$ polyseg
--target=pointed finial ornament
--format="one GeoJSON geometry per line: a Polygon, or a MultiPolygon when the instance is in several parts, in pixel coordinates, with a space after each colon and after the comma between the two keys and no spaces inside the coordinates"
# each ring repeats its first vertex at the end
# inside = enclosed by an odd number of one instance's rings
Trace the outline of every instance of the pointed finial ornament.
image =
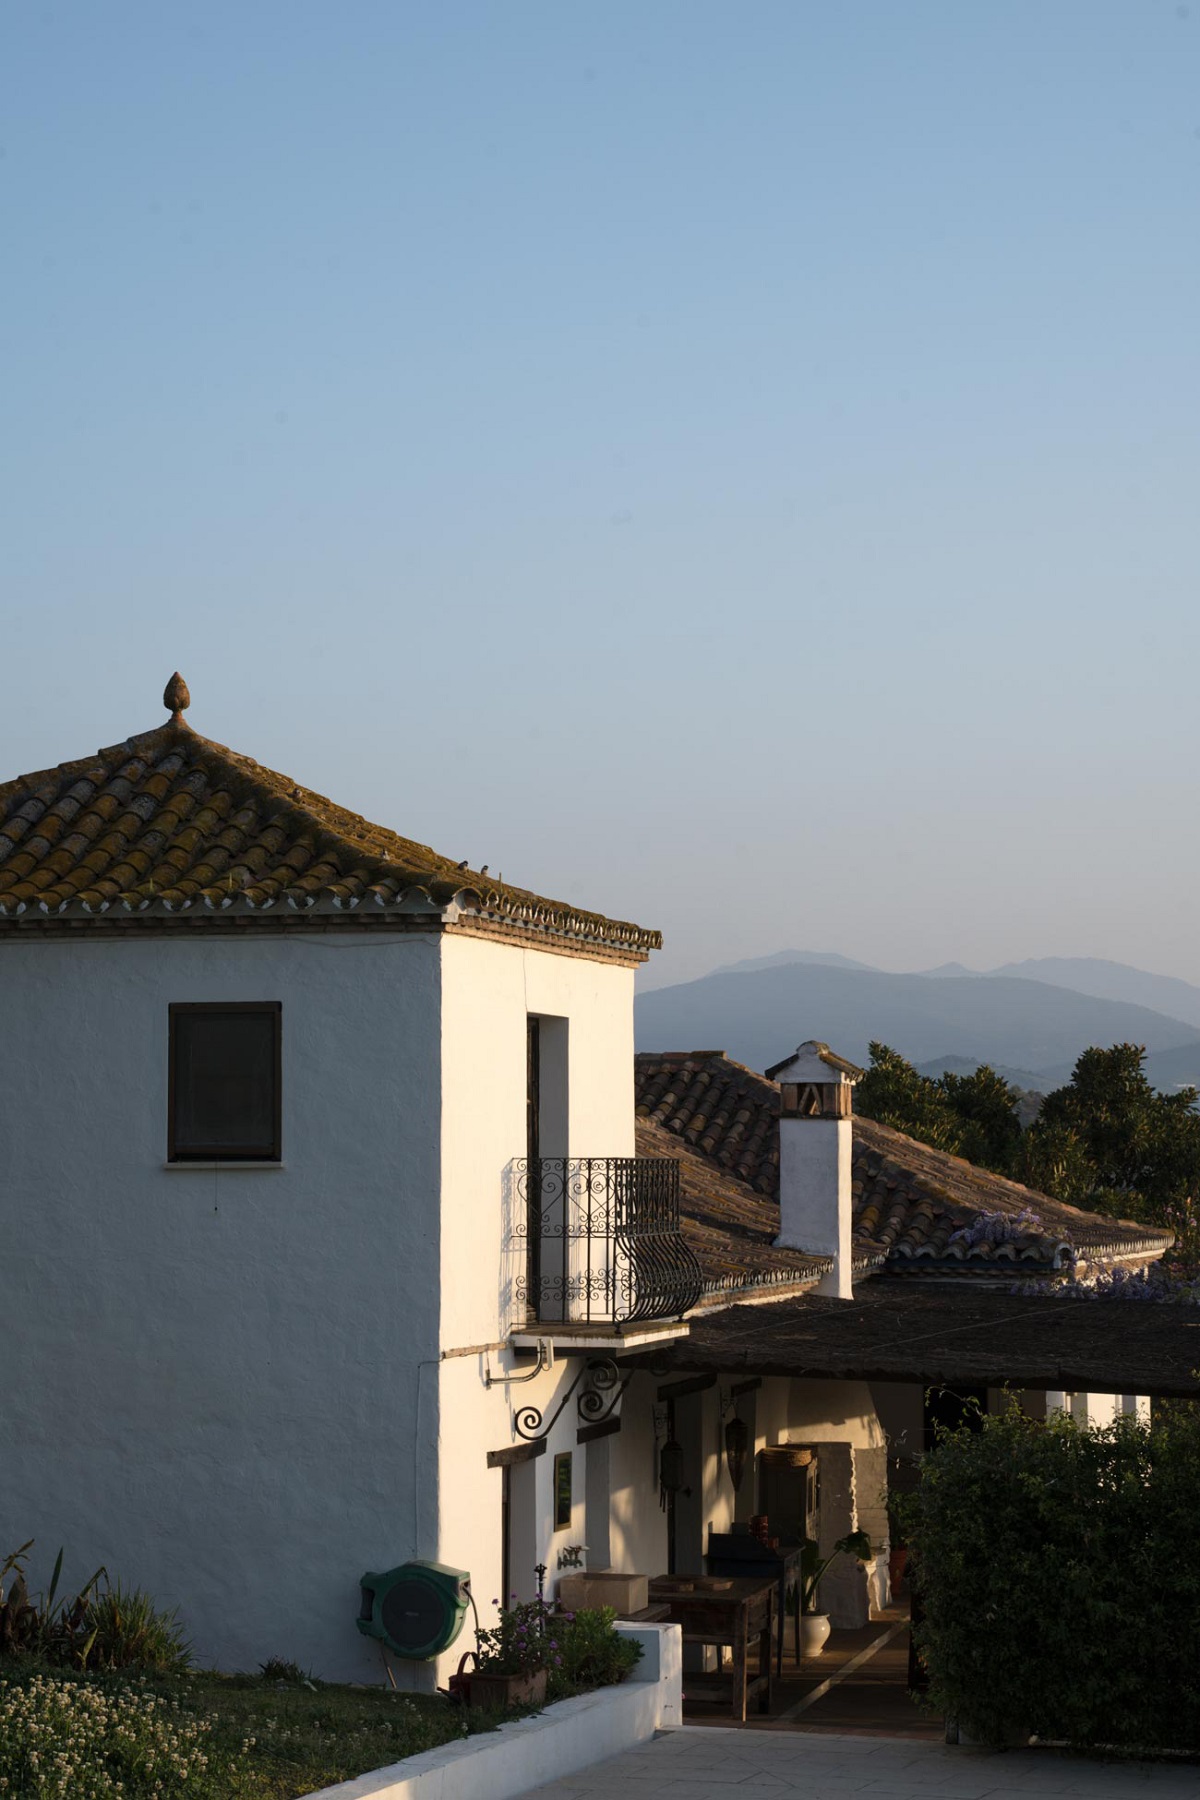
{"type": "Polygon", "coordinates": [[[176,671],[169,680],[163,694],[163,704],[170,711],[175,722],[182,722],[182,714],[190,704],[190,693],[186,683],[180,673],[176,671]]]}

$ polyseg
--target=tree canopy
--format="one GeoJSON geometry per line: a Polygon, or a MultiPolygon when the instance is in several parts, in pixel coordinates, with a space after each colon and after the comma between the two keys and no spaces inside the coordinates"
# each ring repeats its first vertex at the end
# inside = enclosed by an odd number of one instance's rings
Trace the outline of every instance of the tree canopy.
{"type": "Polygon", "coordinates": [[[1021,1093],[985,1064],[966,1077],[947,1073],[938,1078],[925,1077],[893,1049],[880,1043],[870,1044],[871,1065],[855,1092],[855,1107],[863,1115],[897,1128],[924,1142],[1002,1172],[1011,1172],[1022,1135],[1017,1109],[1021,1093]]]}
{"type": "Polygon", "coordinates": [[[874,1042],[870,1047],[871,1063],[855,1094],[858,1112],[1067,1202],[1101,1212],[1168,1226],[1184,1238],[1196,1236],[1195,1201],[1200,1192],[1200,1116],[1194,1087],[1165,1095],[1154,1088],[1144,1072],[1145,1047],[1129,1043],[1085,1050],[1077,1061],[1070,1082],[1045,1097],[1035,1122],[1023,1130],[1017,1113],[1022,1093],[984,1064],[969,1076],[925,1077],[889,1046],[874,1042]]]}

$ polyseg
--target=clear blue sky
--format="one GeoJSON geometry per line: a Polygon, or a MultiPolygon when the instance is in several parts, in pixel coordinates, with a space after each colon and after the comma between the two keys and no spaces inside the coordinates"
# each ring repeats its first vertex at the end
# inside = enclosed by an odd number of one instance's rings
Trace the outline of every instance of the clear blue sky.
{"type": "Polygon", "coordinates": [[[1058,953],[1106,955],[1200,979],[1197,531],[1200,513],[1200,0],[843,0],[459,4],[455,2],[9,4],[0,18],[4,661],[0,775],[63,760],[161,721],[160,688],[177,665],[192,685],[194,726],[396,828],[546,892],[663,928],[659,981],[786,945],[837,950],[896,968],[1058,953]]]}

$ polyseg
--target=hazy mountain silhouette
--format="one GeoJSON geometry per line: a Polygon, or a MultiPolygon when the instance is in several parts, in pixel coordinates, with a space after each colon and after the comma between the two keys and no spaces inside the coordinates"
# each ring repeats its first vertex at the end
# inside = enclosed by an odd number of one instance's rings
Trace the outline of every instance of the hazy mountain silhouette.
{"type": "Polygon", "coordinates": [[[1080,1052],[1089,1046],[1135,1040],[1154,1052],[1179,1050],[1196,1044],[1196,1025],[1142,1005],[1090,995],[1043,981],[998,974],[987,977],[896,974],[805,961],[713,975],[639,995],[636,1005],[637,1047],[655,1050],[717,1048],[760,1070],[808,1038],[823,1039],[852,1060],[866,1062],[870,1040],[883,1040],[916,1064],[959,1057],[1035,1074],[1044,1091],[1047,1072],[1069,1071],[1080,1052]]]}
{"type": "MultiPolygon", "coordinates": [[[[944,1055],[915,1065],[918,1073],[936,1080],[946,1073],[964,1076],[972,1074],[984,1059],[966,1056],[944,1055]]],[[[1047,1092],[1047,1071],[1034,1071],[1006,1065],[992,1065],[996,1073],[1012,1085],[1026,1091],[1042,1093],[1047,1092]]],[[[1062,1085],[1061,1080],[1055,1079],[1050,1082],[1051,1087],[1062,1085]]],[[[1171,1051],[1163,1054],[1172,1055],[1181,1053],[1171,1051]]]]}
{"type": "Polygon", "coordinates": [[[1200,987],[1175,977],[1152,974],[1127,965],[1102,959],[1051,957],[1010,963],[988,973],[990,977],[1012,977],[1037,981],[1101,998],[1144,1006],[1189,1023],[1200,1030],[1200,987]]]}
{"type": "Polygon", "coordinates": [[[712,973],[723,974],[749,972],[797,963],[814,964],[855,970],[876,972],[875,966],[831,952],[817,952],[793,950],[784,950],[769,955],[751,958],[720,967],[712,973]]]}
{"type": "Polygon", "coordinates": [[[1148,1077],[1155,1086],[1166,1093],[1184,1086],[1193,1086],[1200,1090],[1200,1041],[1179,1048],[1162,1050],[1147,1055],[1144,1066],[1148,1077]]]}

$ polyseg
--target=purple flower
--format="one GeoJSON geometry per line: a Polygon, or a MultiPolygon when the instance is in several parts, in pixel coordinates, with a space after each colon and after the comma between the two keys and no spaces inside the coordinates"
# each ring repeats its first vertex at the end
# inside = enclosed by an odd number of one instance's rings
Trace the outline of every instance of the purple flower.
{"type": "Polygon", "coordinates": [[[558,1646],[556,1640],[550,1640],[549,1648],[553,1650],[556,1650],[558,1646]]]}

